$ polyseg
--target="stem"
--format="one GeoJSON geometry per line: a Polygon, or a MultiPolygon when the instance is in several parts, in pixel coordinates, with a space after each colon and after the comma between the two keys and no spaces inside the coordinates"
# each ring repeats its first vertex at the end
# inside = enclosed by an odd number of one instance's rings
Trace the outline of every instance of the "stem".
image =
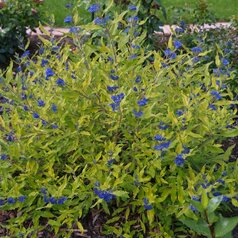
{"type": "Polygon", "coordinates": [[[114,59],[114,62],[117,66],[117,57],[114,45],[113,44],[112,37],[110,33],[110,31],[107,27],[106,30],[106,31],[108,35],[110,42],[111,47],[112,47],[114,59]]]}
{"type": "Polygon", "coordinates": [[[210,224],[207,213],[206,209],[204,212],[205,218],[206,221],[209,227],[211,238],[217,238],[215,236],[214,225],[212,224],[210,224]]]}

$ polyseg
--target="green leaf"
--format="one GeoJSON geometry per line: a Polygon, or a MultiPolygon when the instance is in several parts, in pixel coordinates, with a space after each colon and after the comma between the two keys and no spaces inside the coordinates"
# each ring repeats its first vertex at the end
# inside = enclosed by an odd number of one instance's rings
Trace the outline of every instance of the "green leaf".
{"type": "Polygon", "coordinates": [[[202,194],[201,203],[203,208],[206,209],[207,209],[209,200],[208,199],[207,193],[206,190],[203,190],[202,194]]]}
{"type": "Polygon", "coordinates": [[[199,234],[206,235],[204,236],[210,237],[210,233],[208,224],[204,221],[200,219],[201,220],[196,221],[191,219],[180,219],[180,221],[192,230],[198,233],[199,234]]]}
{"type": "Polygon", "coordinates": [[[208,213],[211,213],[216,210],[222,201],[223,196],[218,196],[213,198],[209,201],[207,209],[208,213]]]}
{"type": "Polygon", "coordinates": [[[115,196],[125,198],[129,198],[128,192],[119,190],[114,191],[113,193],[115,196]]]}
{"type": "Polygon", "coordinates": [[[220,216],[220,218],[219,222],[216,223],[215,228],[215,233],[216,237],[222,237],[230,232],[235,228],[238,223],[238,216],[236,217],[227,218],[220,216]]]}
{"type": "Polygon", "coordinates": [[[233,238],[232,232],[230,232],[225,235],[220,238],[233,238]]]}
{"type": "Polygon", "coordinates": [[[238,136],[238,129],[229,129],[231,130],[227,130],[221,134],[222,136],[227,137],[233,137],[238,136]]]}

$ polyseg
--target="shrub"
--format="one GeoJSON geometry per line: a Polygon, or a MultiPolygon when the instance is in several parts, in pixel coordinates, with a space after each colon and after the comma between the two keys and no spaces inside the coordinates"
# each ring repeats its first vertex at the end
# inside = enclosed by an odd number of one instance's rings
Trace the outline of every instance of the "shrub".
{"type": "Polygon", "coordinates": [[[235,18],[234,23],[229,27],[218,27],[215,25],[210,25],[210,29],[206,29],[203,25],[196,25],[196,28],[192,28],[182,20],[175,30],[175,38],[183,43],[187,47],[191,48],[194,54],[193,62],[200,64],[205,64],[212,60],[213,62],[210,66],[210,71],[216,76],[218,81],[225,82],[227,77],[230,73],[230,71],[234,71],[234,79],[228,82],[231,90],[233,91],[234,95],[237,95],[237,70],[238,66],[237,55],[237,25],[235,25],[235,18]],[[199,51],[206,51],[206,57],[199,56],[199,51]]]}
{"type": "MultiPolygon", "coordinates": [[[[218,195],[224,198],[217,211],[224,215],[225,202],[237,207],[237,162],[229,160],[234,145],[225,150],[222,146],[222,140],[237,135],[236,120],[236,110],[231,106],[237,103],[230,89],[217,84],[215,76],[208,71],[211,62],[201,65],[193,62],[193,53],[191,49],[187,49],[178,41],[170,40],[167,50],[163,52],[147,51],[141,46],[147,33],[138,36],[134,34],[140,22],[133,11],[129,11],[133,20],[123,18],[128,12],[112,15],[109,2],[108,9],[98,11],[95,20],[90,24],[78,26],[70,33],[76,45],[72,50],[69,45],[60,46],[54,39],[43,40],[44,46],[31,59],[26,51],[19,60],[19,67],[14,69],[12,63],[5,72],[1,73],[1,89],[5,102],[1,118],[0,203],[2,210],[15,212],[16,216],[1,225],[8,229],[8,235],[12,236],[37,237],[40,231],[50,231],[56,236],[70,237],[76,228],[83,232],[89,232],[94,227],[103,226],[103,234],[109,237],[176,237],[180,234],[192,233],[181,222],[192,228],[190,219],[198,220],[200,216],[195,209],[200,207],[192,202],[196,198],[206,210],[207,201],[218,195]],[[90,219],[91,226],[86,223],[90,219]]],[[[234,72],[230,72],[225,82],[232,80],[234,72]]],[[[198,55],[205,57],[208,52],[199,52],[198,55]]],[[[69,23],[77,19],[68,17],[69,23]]],[[[210,223],[206,221],[205,226],[209,227],[210,223]]]]}
{"type": "Polygon", "coordinates": [[[28,28],[33,30],[38,24],[39,20],[39,11],[38,13],[39,6],[38,1],[28,0],[8,0],[5,4],[0,11],[0,23],[1,27],[0,32],[0,63],[6,63],[9,58],[13,56],[16,51],[20,49],[22,50],[27,41],[26,34],[26,29],[28,28]]]}

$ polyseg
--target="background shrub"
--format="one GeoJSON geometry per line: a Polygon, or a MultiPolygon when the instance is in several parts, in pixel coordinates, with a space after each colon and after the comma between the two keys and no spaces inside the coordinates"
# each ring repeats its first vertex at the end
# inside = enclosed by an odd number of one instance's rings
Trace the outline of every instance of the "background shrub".
{"type": "Polygon", "coordinates": [[[6,63],[10,56],[11,58],[17,50],[24,50],[24,47],[27,41],[26,34],[26,29],[34,29],[38,25],[39,19],[39,4],[37,1],[29,0],[8,0],[0,11],[0,27],[1,25],[0,34],[0,63],[6,63]]]}
{"type": "MultiPolygon", "coordinates": [[[[194,62],[194,54],[200,57],[206,57],[208,51],[188,49],[179,41],[171,38],[167,49],[162,52],[145,50],[142,46],[147,32],[140,35],[135,34],[142,23],[137,17],[137,10],[130,9],[123,13],[112,12],[113,4],[108,0],[107,9],[102,9],[100,5],[92,5],[88,11],[94,11],[94,21],[85,25],[77,25],[77,16],[65,18],[68,24],[72,24],[71,35],[76,46],[73,50],[69,45],[60,46],[54,39],[43,41],[44,45],[31,59],[26,51],[18,60],[20,66],[14,69],[11,63],[7,70],[1,73],[1,91],[5,101],[1,118],[0,205],[2,210],[15,212],[15,216],[0,226],[8,229],[8,236],[18,235],[36,237],[41,231],[48,232],[57,236],[70,237],[76,228],[82,232],[89,226],[87,221],[91,219],[92,227],[98,226],[103,227],[102,233],[109,237],[176,237],[181,234],[205,233],[190,226],[193,220],[203,219],[207,228],[219,220],[205,221],[204,214],[199,212],[207,209],[208,202],[218,195],[221,199],[216,208],[216,212],[226,216],[224,207],[237,207],[237,161],[231,161],[230,156],[234,147],[223,148],[223,140],[230,137],[237,136],[235,98],[230,88],[217,83],[216,75],[209,68],[213,61],[202,64],[194,62]]],[[[232,81],[235,73],[231,71],[225,79],[225,83],[232,81]]]]}

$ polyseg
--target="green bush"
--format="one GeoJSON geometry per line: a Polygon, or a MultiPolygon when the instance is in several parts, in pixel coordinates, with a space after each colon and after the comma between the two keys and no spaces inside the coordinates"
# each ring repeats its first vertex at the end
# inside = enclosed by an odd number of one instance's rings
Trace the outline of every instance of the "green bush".
{"type": "Polygon", "coordinates": [[[0,34],[0,63],[6,63],[9,58],[13,56],[16,51],[21,49],[22,50],[27,42],[26,33],[27,28],[32,30],[38,25],[39,19],[39,5],[37,1],[29,0],[8,0],[0,11],[0,27],[1,25],[0,34]]]}
{"type": "MultiPolygon", "coordinates": [[[[216,83],[216,78],[208,69],[213,62],[200,65],[193,62],[193,52],[178,41],[170,40],[167,50],[163,52],[147,51],[142,47],[146,32],[139,36],[133,34],[141,23],[136,16],[136,11],[130,10],[114,16],[110,11],[112,6],[108,0],[108,8],[103,10],[97,5],[91,6],[97,16],[92,23],[71,28],[71,35],[77,47],[71,49],[69,45],[59,46],[55,39],[43,40],[44,46],[31,59],[27,53],[17,60],[21,63],[16,70],[11,63],[6,72],[1,72],[1,92],[4,100],[0,131],[1,154],[0,179],[0,205],[2,210],[15,212],[15,216],[0,225],[8,230],[8,236],[37,237],[40,231],[49,231],[57,237],[70,237],[76,228],[82,232],[89,227],[87,221],[91,219],[92,228],[98,225],[103,227],[102,233],[109,237],[178,237],[196,232],[202,234],[201,229],[194,229],[193,220],[206,221],[201,224],[209,231],[208,238],[212,234],[211,227],[219,220],[206,220],[203,213],[207,208],[209,199],[214,205],[214,198],[219,194],[219,200],[213,210],[225,216],[224,212],[227,205],[237,207],[237,162],[229,160],[234,146],[225,149],[222,144],[226,138],[237,136],[236,111],[232,105],[237,103],[229,87],[222,87],[216,83]],[[130,15],[130,19],[125,18],[125,14],[130,15]]],[[[78,17],[67,16],[66,22],[81,21],[78,17]]],[[[234,218],[228,232],[232,230],[238,219],[234,218]]],[[[233,79],[234,73],[231,71],[226,83],[233,79]]],[[[200,52],[199,56],[206,56],[207,52],[200,52]]]]}

